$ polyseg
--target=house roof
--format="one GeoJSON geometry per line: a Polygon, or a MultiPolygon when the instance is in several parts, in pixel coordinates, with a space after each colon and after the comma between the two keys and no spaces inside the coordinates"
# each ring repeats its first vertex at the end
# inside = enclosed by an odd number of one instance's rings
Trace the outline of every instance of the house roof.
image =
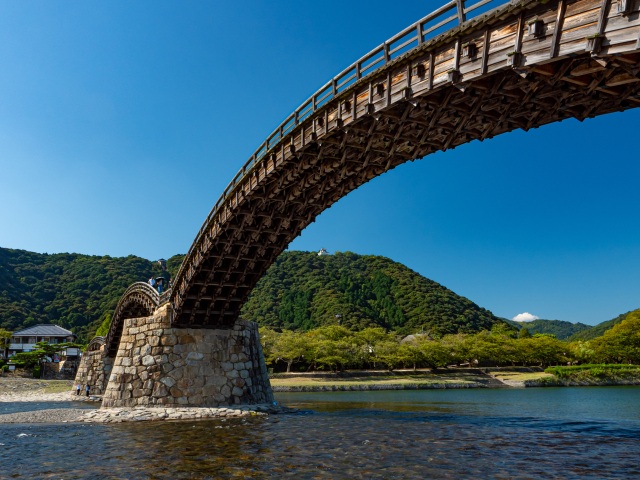
{"type": "Polygon", "coordinates": [[[41,324],[43,325],[38,325],[13,333],[13,336],[71,336],[75,336],[72,332],[61,327],[56,325],[50,324],[41,324]]]}

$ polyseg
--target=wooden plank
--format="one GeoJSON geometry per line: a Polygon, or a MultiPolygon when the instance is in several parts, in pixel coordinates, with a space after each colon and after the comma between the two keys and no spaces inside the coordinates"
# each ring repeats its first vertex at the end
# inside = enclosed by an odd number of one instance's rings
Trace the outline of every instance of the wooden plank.
{"type": "Polygon", "coordinates": [[[434,51],[430,52],[429,62],[428,79],[428,86],[429,90],[433,89],[434,83],[434,68],[435,56],[433,52],[434,51]]]}
{"type": "Polygon", "coordinates": [[[556,19],[555,26],[551,43],[550,52],[550,57],[552,58],[556,57],[558,53],[559,45],[561,34],[563,28],[563,24],[566,7],[565,0],[559,0],[556,19]]]}
{"type": "Polygon", "coordinates": [[[482,65],[480,71],[481,74],[486,74],[488,67],[488,58],[490,46],[490,34],[488,30],[485,30],[483,43],[482,58],[482,65]]]}
{"type": "Polygon", "coordinates": [[[596,28],[599,17],[600,11],[600,7],[595,8],[571,15],[569,15],[568,10],[565,16],[564,21],[563,28],[565,32],[569,31],[575,28],[581,27],[588,24],[595,24],[596,28]]]}
{"type": "Polygon", "coordinates": [[[606,26],[607,17],[609,10],[610,5],[612,0],[601,0],[600,13],[599,11],[598,22],[596,31],[600,36],[604,33],[606,26]]]}

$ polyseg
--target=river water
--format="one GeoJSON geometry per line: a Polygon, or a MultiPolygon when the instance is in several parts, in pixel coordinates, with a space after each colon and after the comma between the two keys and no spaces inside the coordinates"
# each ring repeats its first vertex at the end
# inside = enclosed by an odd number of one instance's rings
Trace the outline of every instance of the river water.
{"type": "Polygon", "coordinates": [[[640,478],[640,387],[585,387],[577,388],[496,389],[302,393],[277,394],[279,402],[300,409],[300,413],[246,419],[92,425],[86,424],[36,425],[0,425],[0,478],[108,479],[271,478],[359,478],[384,479],[467,478],[565,478],[569,479],[640,478]]]}

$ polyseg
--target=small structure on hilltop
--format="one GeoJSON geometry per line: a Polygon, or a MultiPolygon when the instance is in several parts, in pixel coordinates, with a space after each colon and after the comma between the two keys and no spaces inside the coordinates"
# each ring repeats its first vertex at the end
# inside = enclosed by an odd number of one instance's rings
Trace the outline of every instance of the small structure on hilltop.
{"type": "Polygon", "coordinates": [[[324,248],[321,248],[318,252],[318,256],[325,256],[330,255],[328,251],[324,248]]]}

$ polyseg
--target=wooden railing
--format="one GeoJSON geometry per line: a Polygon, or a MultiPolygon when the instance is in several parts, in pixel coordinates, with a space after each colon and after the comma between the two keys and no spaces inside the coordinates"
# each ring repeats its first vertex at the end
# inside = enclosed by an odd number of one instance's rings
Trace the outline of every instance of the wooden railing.
{"type": "Polygon", "coordinates": [[[336,97],[355,82],[371,74],[399,56],[418,47],[428,40],[475,17],[480,14],[508,3],[510,0],[480,0],[473,2],[466,0],[450,0],[446,4],[403,30],[365,55],[334,77],[308,99],[280,124],[236,174],[212,209],[203,225],[206,226],[226,200],[235,187],[252,168],[254,164],[262,158],[289,133],[324,105],[336,97]]]}
{"type": "MultiPolygon", "coordinates": [[[[371,75],[398,57],[420,47],[425,42],[480,15],[509,3],[515,0],[450,0],[439,8],[403,30],[362,57],[334,77],[303,103],[275,129],[242,167],[227,186],[207,217],[200,230],[185,259],[187,260],[208,226],[236,188],[259,161],[265,157],[272,149],[298,126],[308,118],[355,83],[371,75]]],[[[183,264],[175,280],[179,280],[185,273],[183,264]]]]}

